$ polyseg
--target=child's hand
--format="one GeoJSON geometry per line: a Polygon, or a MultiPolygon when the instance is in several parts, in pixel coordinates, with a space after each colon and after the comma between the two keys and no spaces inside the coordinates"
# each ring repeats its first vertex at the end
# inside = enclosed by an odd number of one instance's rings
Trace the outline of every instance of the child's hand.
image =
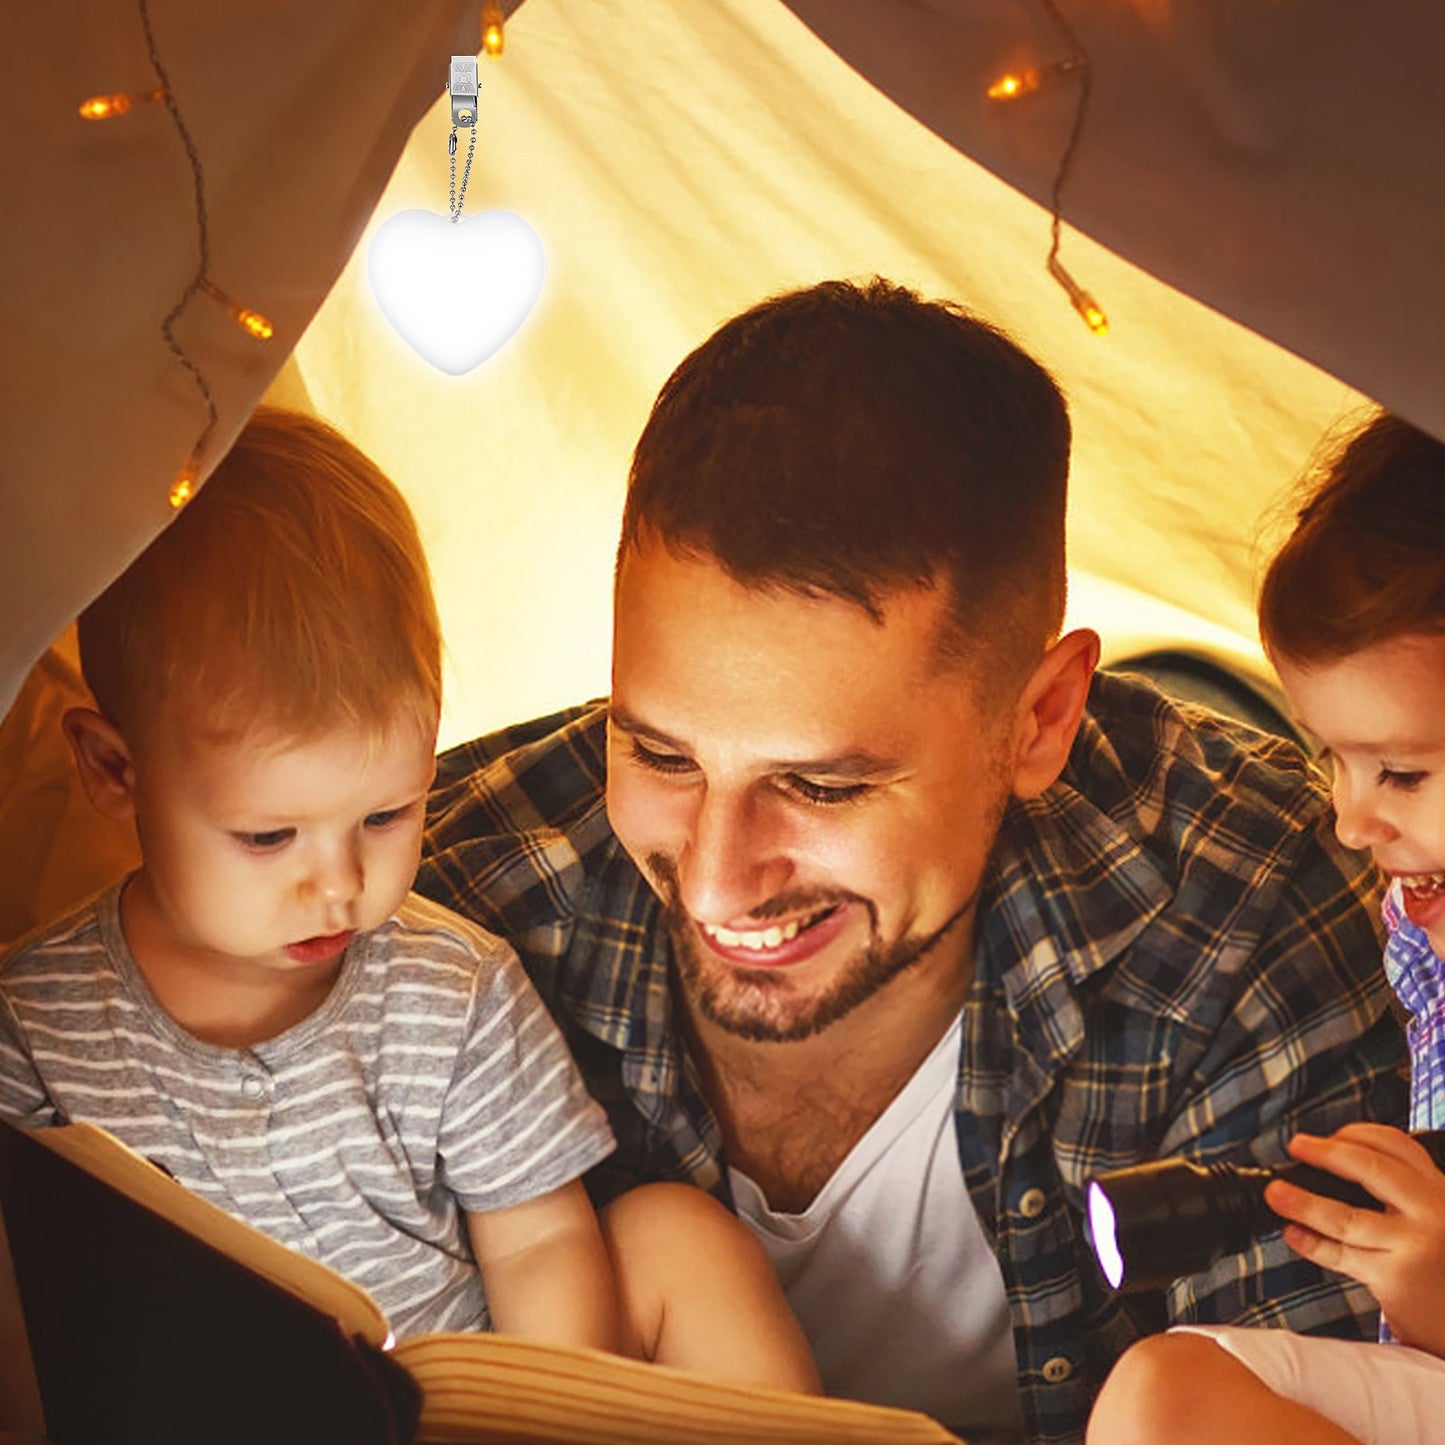
{"type": "Polygon", "coordinates": [[[1361,1185],[1385,1206],[1383,1213],[1354,1207],[1310,1193],[1286,1181],[1271,1181],[1264,1194],[1268,1205],[1291,1222],[1284,1230],[1285,1241],[1300,1254],[1322,1267],[1340,1271],[1365,1284],[1376,1298],[1395,1336],[1401,1341],[1445,1358],[1445,1178],[1422,1146],[1399,1129],[1379,1124],[1348,1124],[1328,1139],[1298,1133],[1287,1146],[1292,1157],[1361,1185]]]}

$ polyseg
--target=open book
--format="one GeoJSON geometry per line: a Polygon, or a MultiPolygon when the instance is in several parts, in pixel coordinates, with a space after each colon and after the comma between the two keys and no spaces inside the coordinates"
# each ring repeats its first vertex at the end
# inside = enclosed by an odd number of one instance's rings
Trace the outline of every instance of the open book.
{"type": "Polygon", "coordinates": [[[278,1243],[189,1191],[103,1130],[81,1124],[27,1133],[0,1124],[0,1199],[49,1432],[56,1445],[228,1445],[319,1445],[409,1445],[413,1442],[536,1445],[745,1445],[755,1442],[891,1442],[895,1445],[945,1445],[956,1438],[923,1414],[731,1384],[590,1350],[545,1345],[496,1334],[436,1334],[392,1343],[386,1320],[368,1294],[330,1269],[278,1243]]]}

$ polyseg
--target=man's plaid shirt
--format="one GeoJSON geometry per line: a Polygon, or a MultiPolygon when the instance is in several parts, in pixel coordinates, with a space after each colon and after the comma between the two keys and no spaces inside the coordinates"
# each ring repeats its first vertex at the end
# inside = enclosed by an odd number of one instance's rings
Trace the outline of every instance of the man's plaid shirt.
{"type": "MultiPolygon", "coordinates": [[[[1277,1163],[1297,1127],[1324,1134],[1352,1119],[1405,1120],[1404,1039],[1388,1011],[1370,864],[1336,845],[1322,786],[1296,748],[1196,710],[1181,710],[1142,682],[1101,675],[1063,779],[1040,798],[1008,810],[980,907],[975,980],[967,1001],[955,1116],[960,1162],[977,1213],[996,1250],[1011,1308],[1029,1441],[1082,1442],[1087,1412],[1108,1368],[1130,1341],[1174,1321],[1232,1321],[1372,1338],[1378,1317],[1366,1292],[1293,1256],[1276,1234],[1159,1294],[1112,1296],[1092,1260],[1081,1213],[1086,1181],[1096,1173],[1160,1156],[1277,1163]]],[[[688,1179],[727,1199],[718,1129],[683,1046],[658,902],[611,832],[604,810],[605,705],[597,704],[489,737],[445,754],[432,802],[419,889],[509,938],[562,1026],[594,1094],[607,1108],[620,1147],[588,1180],[599,1201],[645,1179],[688,1179]]]]}

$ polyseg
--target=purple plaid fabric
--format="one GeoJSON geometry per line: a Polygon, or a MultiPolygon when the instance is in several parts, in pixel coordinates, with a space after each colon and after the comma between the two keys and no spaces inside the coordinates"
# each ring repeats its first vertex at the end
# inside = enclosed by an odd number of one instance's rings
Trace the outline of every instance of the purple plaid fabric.
{"type": "MultiPolygon", "coordinates": [[[[1410,1018],[1406,1031],[1411,1063],[1410,1126],[1411,1130],[1445,1129],[1445,989],[1445,965],[1432,949],[1427,934],[1406,916],[1400,883],[1392,882],[1383,900],[1381,910],[1387,933],[1384,967],[1389,982],[1410,1018]]],[[[1380,1342],[1392,1343],[1396,1340],[1386,1320],[1381,1319],[1380,1342]]]]}
{"type": "Polygon", "coordinates": [[[1410,1127],[1415,1130],[1445,1129],[1445,963],[1436,955],[1425,932],[1405,915],[1400,885],[1395,880],[1384,898],[1382,912],[1388,935],[1383,964],[1390,983],[1410,1017],[1407,1033],[1411,1059],[1410,1127]]]}

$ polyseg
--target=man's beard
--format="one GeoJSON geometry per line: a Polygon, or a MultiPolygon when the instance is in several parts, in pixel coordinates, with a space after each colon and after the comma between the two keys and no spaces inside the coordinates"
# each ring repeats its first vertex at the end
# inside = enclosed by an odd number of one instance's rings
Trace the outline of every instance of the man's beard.
{"type": "Polygon", "coordinates": [[[762,924],[770,916],[810,914],[856,902],[865,910],[869,921],[869,941],[821,995],[802,999],[790,998],[791,981],[774,968],[749,968],[709,959],[697,935],[697,927],[682,904],[673,860],[655,852],[647,860],[649,878],[662,903],[680,984],[685,994],[704,1017],[723,1030],[750,1041],[784,1043],[805,1040],[838,1022],[927,955],[973,908],[978,894],[974,892],[938,930],[926,935],[908,935],[887,947],[880,938],[876,905],[871,900],[844,890],[799,891],[774,898],[749,915],[762,924]]]}

